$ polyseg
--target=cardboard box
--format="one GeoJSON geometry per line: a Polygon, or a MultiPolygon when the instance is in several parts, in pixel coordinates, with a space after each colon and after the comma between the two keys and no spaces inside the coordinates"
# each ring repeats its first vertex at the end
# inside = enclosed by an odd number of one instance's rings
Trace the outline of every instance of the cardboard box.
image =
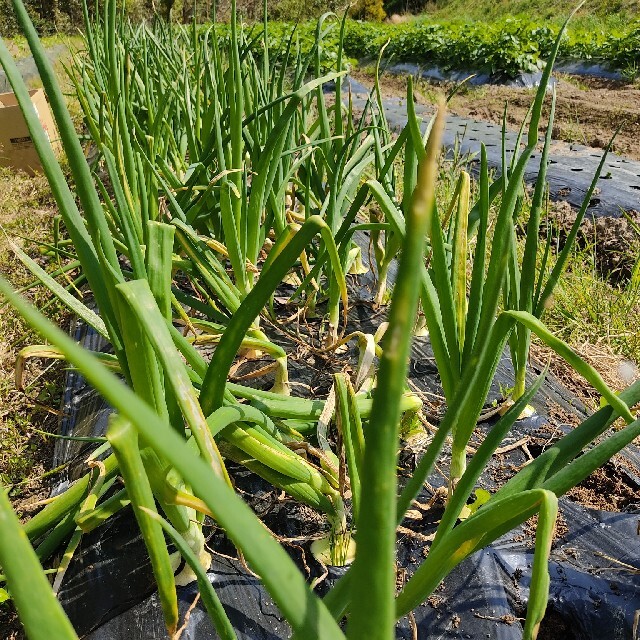
{"type": "MultiPolygon", "coordinates": [[[[25,171],[31,175],[42,169],[41,163],[15,95],[11,93],[0,94],[0,166],[11,167],[25,171]]],[[[56,127],[43,90],[37,89],[29,92],[34,107],[45,132],[56,154],[60,152],[61,148],[56,127]]]]}

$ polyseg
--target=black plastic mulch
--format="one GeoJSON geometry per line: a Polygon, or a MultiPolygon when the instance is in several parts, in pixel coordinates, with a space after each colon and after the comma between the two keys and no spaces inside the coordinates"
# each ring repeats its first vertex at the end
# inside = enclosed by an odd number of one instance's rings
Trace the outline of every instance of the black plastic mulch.
{"type": "MultiPolygon", "coordinates": [[[[560,501],[560,520],[552,553],[550,602],[540,637],[592,639],[607,637],[631,638],[635,612],[640,609],[640,573],[630,567],[640,567],[640,476],[640,449],[631,446],[604,468],[611,485],[600,488],[603,493],[625,487],[622,512],[595,510],[564,496],[560,501]]],[[[146,552],[128,508],[97,530],[85,536],[64,581],[60,597],[77,630],[93,640],[139,640],[164,637],[162,617],[146,552]]],[[[414,612],[414,620],[403,619],[398,625],[397,637],[411,639],[416,624],[418,638],[479,638],[520,639],[527,601],[535,530],[529,522],[460,564],[424,604],[414,612]]],[[[210,546],[217,551],[209,574],[242,640],[274,640],[288,637],[288,627],[258,580],[245,569],[221,531],[210,528],[210,546]]],[[[485,489],[494,489],[588,414],[582,403],[550,375],[532,402],[538,414],[516,423],[502,446],[526,439],[526,448],[519,446],[493,458],[478,484],[485,489]]],[[[281,501],[271,486],[241,467],[232,467],[234,481],[274,533],[285,538],[308,538],[324,529],[322,521],[311,510],[289,501],[281,501]]],[[[70,371],[65,399],[63,433],[103,434],[109,410],[74,371],[70,371]]],[[[429,547],[423,538],[433,532],[440,512],[437,504],[429,510],[417,506],[398,538],[398,557],[401,573],[410,577],[429,547]]],[[[428,339],[415,339],[409,377],[414,389],[426,395],[428,412],[439,413],[440,388],[428,339]]],[[[202,640],[217,637],[200,603],[194,607],[181,638],[202,640]]],[[[328,384],[330,372],[345,364],[344,356],[340,363],[315,363],[325,371],[310,374],[301,363],[291,363],[291,379],[308,384],[314,376],[316,389],[328,384]]],[[[309,541],[299,540],[285,546],[308,576],[320,575],[322,570],[309,553],[309,541]]],[[[371,331],[382,320],[365,301],[350,309],[351,326],[371,331]]],[[[500,400],[514,378],[506,355],[501,362],[487,403],[500,400]]],[[[74,458],[80,462],[82,444],[60,442],[57,460],[74,458]]],[[[189,610],[197,593],[193,585],[179,589],[181,616],[189,610]]],[[[445,484],[446,452],[428,483],[434,489],[445,484]]],[[[470,444],[479,443],[494,421],[480,423],[470,444]]],[[[420,452],[413,447],[402,454],[408,472],[420,452]]],[[[101,348],[81,325],[76,337],[94,348],[101,348]]],[[[433,493],[425,488],[418,501],[424,507],[433,493]]],[[[273,339],[291,345],[287,336],[273,334],[273,339]]],[[[75,476],[83,470],[80,463],[71,473],[75,476]]],[[[365,294],[366,287],[359,286],[356,293],[365,294]]],[[[293,386],[297,395],[305,388],[293,386]]]]}

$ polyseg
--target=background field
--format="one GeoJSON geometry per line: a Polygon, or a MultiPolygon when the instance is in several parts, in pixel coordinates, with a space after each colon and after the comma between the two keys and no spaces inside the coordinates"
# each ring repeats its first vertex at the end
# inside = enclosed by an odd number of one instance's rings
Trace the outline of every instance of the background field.
{"type": "MultiPolygon", "coordinates": [[[[519,17],[560,23],[577,3],[572,0],[538,0],[531,2],[524,0],[479,0],[475,3],[464,0],[386,0],[360,0],[353,5],[357,8],[365,5],[374,6],[378,13],[380,6],[387,15],[419,16],[423,19],[443,21],[493,21],[508,17],[519,17]]],[[[72,0],[62,3],[57,0],[31,0],[25,3],[29,8],[34,22],[43,35],[59,32],[71,32],[82,24],[82,6],[80,0],[72,0]]],[[[635,0],[587,0],[574,22],[574,28],[583,25],[596,26],[623,27],[628,21],[638,19],[639,3],[635,0]]],[[[314,18],[326,11],[342,11],[349,4],[343,0],[312,0],[302,3],[295,0],[268,0],[269,17],[276,20],[297,21],[314,18]]],[[[181,21],[192,19],[195,3],[191,0],[166,0],[155,5],[161,9],[171,4],[173,19],[181,21]]],[[[0,0],[0,36],[14,35],[17,31],[11,8],[11,0],[0,0]]],[[[126,3],[128,12],[134,19],[152,15],[152,3],[145,0],[134,0],[126,3]]],[[[259,18],[263,8],[263,0],[240,0],[238,4],[242,13],[250,19],[259,18]]],[[[212,17],[214,10],[214,0],[197,3],[199,17],[212,17]]],[[[228,15],[231,0],[222,0],[216,4],[219,15],[223,18],[228,15]]]]}

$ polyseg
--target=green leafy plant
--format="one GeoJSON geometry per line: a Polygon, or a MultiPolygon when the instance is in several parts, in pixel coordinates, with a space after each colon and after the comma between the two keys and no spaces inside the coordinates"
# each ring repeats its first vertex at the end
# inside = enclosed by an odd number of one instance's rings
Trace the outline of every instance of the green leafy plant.
{"type": "MultiPolygon", "coordinates": [[[[188,220],[169,187],[165,192],[178,217],[166,225],[156,195],[164,180],[130,135],[130,122],[124,115],[125,104],[119,93],[129,82],[121,76],[115,36],[116,11],[113,3],[106,4],[104,49],[110,53],[103,71],[109,79],[104,89],[112,91],[114,119],[109,139],[104,118],[97,141],[108,174],[111,196],[103,179],[90,174],[50,66],[20,2],[15,8],[34,50],[67,153],[83,209],[91,212],[85,225],[35,115],[26,108],[27,118],[65,223],[100,310],[101,318],[73,297],[22,252],[17,254],[50,289],[114,345],[114,356],[105,359],[158,417],[191,441],[213,474],[227,484],[229,480],[215,436],[224,438],[225,457],[245,462],[251,469],[327,515],[338,527],[343,509],[332,470],[318,470],[286,446],[286,437],[302,438],[278,420],[278,426],[270,418],[269,400],[282,398],[281,394],[262,394],[259,409],[227,413],[238,401],[225,384],[230,365],[241,346],[271,350],[279,361],[287,359],[254,325],[270,296],[316,233],[322,235],[344,308],[347,304],[344,277],[333,239],[324,220],[310,215],[298,231],[287,229],[265,263],[258,281],[248,292],[229,279],[224,268],[188,220]],[[211,366],[173,326],[172,308],[183,321],[190,322],[178,300],[178,295],[221,324],[203,326],[222,335],[211,366]],[[172,285],[178,268],[210,286],[209,307],[172,285]],[[219,312],[214,295],[229,316],[219,312]],[[176,244],[187,256],[173,254],[176,244]]],[[[61,540],[75,529],[69,551],[71,556],[81,536],[120,508],[132,503],[149,550],[160,590],[167,627],[171,633],[176,625],[175,589],[158,526],[149,521],[146,512],[156,499],[175,530],[187,540],[194,552],[203,554],[202,518],[211,511],[195,498],[178,471],[144,441],[133,447],[136,441],[119,421],[107,435],[115,455],[104,462],[99,485],[94,485],[92,473],[31,525],[33,540],[48,531],[49,537],[38,549],[45,560],[61,540]],[[129,490],[96,506],[96,502],[111,485],[116,470],[129,479],[129,490]],[[95,498],[88,504],[82,491],[90,486],[95,498]],[[66,517],[64,527],[57,528],[59,515],[66,517]],[[133,491],[147,477],[148,487],[133,491]]],[[[310,400],[288,403],[277,417],[314,420],[316,403],[310,400]]],[[[29,103],[26,91],[9,55],[3,48],[0,57],[23,107],[29,103]]],[[[259,173],[252,180],[248,207],[271,170],[262,164],[259,173]]],[[[284,122],[294,116],[300,99],[314,84],[293,97],[284,122]]],[[[237,41],[228,70],[237,72],[237,41]]],[[[281,135],[267,137],[266,147],[278,145],[281,135]]],[[[89,30],[88,47],[97,47],[94,31],[89,30]]],[[[48,348],[48,355],[65,357],[64,350],[48,348]]],[[[238,385],[237,393],[252,396],[252,390],[238,385]]],[[[280,375],[280,392],[287,392],[285,376],[280,375]]],[[[238,270],[238,282],[245,272],[243,264],[238,270]]],[[[232,237],[246,244],[246,235],[232,237]]],[[[62,567],[58,572],[58,582],[65,575],[62,567]]],[[[242,126],[242,112],[234,118],[242,126]]]]}
{"type": "MultiPolygon", "coordinates": [[[[396,61],[437,65],[444,68],[472,69],[514,77],[523,72],[533,72],[542,68],[549,58],[558,33],[558,28],[541,25],[538,21],[508,18],[489,22],[462,23],[458,21],[428,20],[413,21],[401,24],[349,23],[345,33],[345,50],[352,58],[375,58],[383,45],[389,40],[386,55],[396,61]]],[[[583,26],[566,33],[561,41],[559,53],[563,59],[594,60],[622,70],[638,65],[638,23],[632,22],[622,30],[599,31],[583,26]]]]}
{"type": "MultiPolygon", "coordinates": [[[[91,470],[21,527],[3,492],[0,496],[0,562],[9,591],[30,638],[75,637],[40,567],[63,543],[71,556],[81,536],[130,505],[151,559],[168,634],[177,630],[176,580],[195,579],[218,635],[232,639],[235,633],[205,572],[209,561],[202,530],[205,516],[215,520],[260,578],[298,639],[394,638],[396,621],[424,601],[458,563],[534,515],[539,514],[525,638],[535,638],[546,607],[549,584],[547,564],[559,498],[640,434],[640,423],[629,410],[640,400],[640,383],[616,396],[590,367],[546,329],[530,308],[500,306],[510,277],[511,246],[525,166],[535,147],[550,65],[537,94],[524,149],[496,182],[489,182],[486,154],[482,151],[478,202],[471,204],[470,176],[463,173],[442,217],[436,195],[443,107],[422,134],[408,86],[409,124],[394,142],[386,127],[379,94],[367,104],[368,117],[355,124],[349,111],[343,119],[340,71],[321,77],[321,49],[329,18],[318,21],[313,55],[291,54],[277,71],[280,84],[265,82],[274,71],[266,42],[262,58],[249,56],[249,41],[234,20],[228,44],[197,30],[122,26],[113,3],[106,5],[104,21],[87,25],[88,62],[75,60],[77,87],[101,165],[91,174],[52,71],[21,1],[13,2],[38,66],[62,137],[83,216],[44,135],[12,58],[0,41],[0,58],[23,109],[71,243],[98,306],[99,316],[21,251],[16,253],[43,283],[110,342],[115,353],[96,355],[79,346],[0,279],[0,291],[48,343],[34,352],[64,359],[77,368],[115,410],[106,433],[90,456],[91,470]],[[345,272],[354,261],[352,239],[356,230],[386,235],[378,245],[377,266],[382,271],[402,248],[384,336],[329,331],[332,348],[357,339],[361,355],[354,385],[343,372],[333,376],[335,401],[287,397],[285,388],[267,391],[228,381],[231,367],[242,348],[267,350],[281,365],[286,353],[258,325],[273,295],[292,271],[302,274],[296,297],[321,281],[331,324],[336,325],[336,303],[347,309],[345,272]],[[536,333],[598,389],[608,404],[532,461],[465,518],[460,518],[484,468],[542,383],[541,375],[499,419],[470,458],[465,452],[505,346],[518,325],[536,333]],[[328,518],[327,561],[353,565],[321,601],[287,553],[232,487],[226,463],[232,459],[328,518]],[[420,410],[421,400],[406,391],[407,360],[419,301],[424,312],[448,407],[414,472],[400,491],[397,469],[401,414],[420,410]],[[396,529],[438,460],[449,435],[453,439],[448,501],[425,560],[398,592],[395,577],[396,529]],[[316,465],[294,452],[295,446],[315,436],[321,451],[316,465]],[[174,577],[165,533],[190,567],[184,575],[174,577]],[[287,219],[284,194],[295,186],[302,209],[287,219]],[[327,109],[319,86],[329,78],[336,80],[334,107],[327,109]],[[217,345],[209,363],[196,348],[200,332],[217,345]],[[141,67],[125,56],[123,40],[139,44],[141,67]],[[500,203],[493,233],[489,238],[489,209],[499,194],[500,203]],[[372,222],[361,209],[373,200],[383,214],[372,222]],[[325,430],[332,414],[338,435],[334,452],[325,430]],[[471,276],[467,282],[467,254],[475,241],[471,276]],[[614,433],[607,429],[620,416],[628,423],[614,433]],[[403,174],[397,177],[391,166],[403,155],[403,174]],[[193,42],[193,58],[184,59],[185,42],[193,42]],[[352,496],[352,513],[346,509],[347,479],[352,496]],[[402,179],[403,197],[399,203],[395,190],[402,179]],[[114,487],[116,475],[124,479],[124,488],[114,487]],[[346,637],[339,623],[347,616],[346,637]]],[[[67,560],[55,570],[54,587],[63,580],[67,560]]],[[[550,55],[553,62],[561,43],[559,36],[550,55]]]]}

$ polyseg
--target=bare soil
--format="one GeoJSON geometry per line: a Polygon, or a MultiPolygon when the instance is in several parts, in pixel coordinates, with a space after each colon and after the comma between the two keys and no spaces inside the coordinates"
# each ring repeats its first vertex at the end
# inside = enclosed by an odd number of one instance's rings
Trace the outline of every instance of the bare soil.
{"type": "MultiPolygon", "coordinates": [[[[629,211],[626,218],[599,217],[591,220],[588,216],[582,221],[577,238],[577,246],[583,249],[595,247],[595,265],[600,276],[614,283],[623,283],[628,281],[631,277],[640,252],[640,211],[629,211]]],[[[565,201],[550,203],[549,218],[554,224],[553,232],[560,246],[564,246],[565,241],[577,217],[577,212],[565,201]]]]}
{"type": "MultiPolygon", "coordinates": [[[[606,343],[598,344],[585,343],[571,345],[572,349],[586,362],[597,370],[607,385],[617,393],[621,391],[640,379],[640,372],[635,364],[615,352],[606,343]]],[[[539,363],[548,363],[552,373],[566,389],[590,411],[595,413],[600,407],[601,396],[595,389],[562,358],[538,339],[533,338],[531,348],[531,357],[539,363]]],[[[547,406],[548,415],[562,423],[577,426],[580,418],[575,414],[570,414],[558,405],[547,406]]]]}
{"type": "MultiPolygon", "coordinates": [[[[640,140],[637,134],[640,124],[640,87],[636,84],[604,79],[560,75],[558,77],[556,110],[553,134],[556,139],[597,148],[605,148],[618,126],[622,127],[614,144],[614,152],[635,159],[640,159],[640,140]]],[[[509,104],[507,116],[508,124],[517,127],[526,116],[535,90],[516,89],[502,86],[484,86],[459,93],[452,99],[451,108],[455,114],[501,123],[505,102],[509,104]]],[[[548,116],[548,104],[544,116],[548,116]]]]}
{"type": "Polygon", "coordinates": [[[629,473],[636,474],[637,470],[631,468],[631,463],[620,456],[616,456],[602,467],[593,472],[589,477],[568,492],[569,498],[587,507],[603,511],[611,511],[616,512],[637,507],[639,501],[638,494],[638,487],[634,486],[629,473]]]}

